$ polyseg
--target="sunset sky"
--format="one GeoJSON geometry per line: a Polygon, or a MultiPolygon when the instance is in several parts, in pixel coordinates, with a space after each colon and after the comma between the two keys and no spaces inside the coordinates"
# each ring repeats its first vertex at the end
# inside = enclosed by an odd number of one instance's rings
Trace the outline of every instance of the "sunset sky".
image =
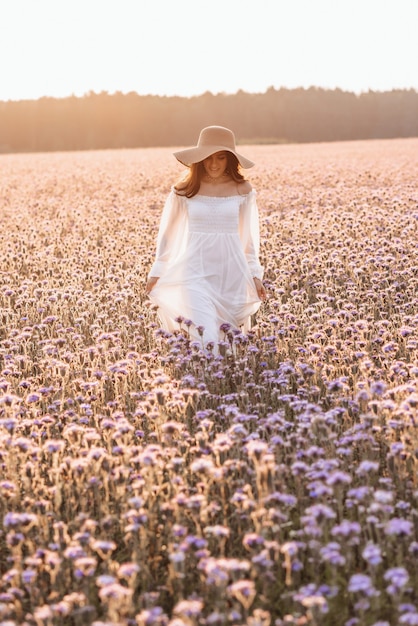
{"type": "Polygon", "coordinates": [[[385,91],[394,88],[418,88],[418,0],[210,0],[206,2],[199,0],[0,0],[0,100],[35,99],[44,96],[64,97],[73,94],[80,96],[90,91],[190,96],[210,91],[214,93],[234,93],[240,89],[259,94],[270,87],[311,87],[339,88],[358,93],[369,90],[385,91]]]}

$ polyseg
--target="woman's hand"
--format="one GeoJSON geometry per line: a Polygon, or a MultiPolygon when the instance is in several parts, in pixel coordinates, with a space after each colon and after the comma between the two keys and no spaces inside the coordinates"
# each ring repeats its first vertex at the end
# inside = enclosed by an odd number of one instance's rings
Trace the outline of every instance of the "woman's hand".
{"type": "Polygon", "coordinates": [[[152,289],[153,289],[159,278],[160,277],[150,277],[147,282],[146,285],[146,292],[149,293],[150,293],[152,289]]]}
{"type": "Polygon", "coordinates": [[[255,277],[253,279],[254,281],[258,296],[260,300],[265,301],[267,297],[266,289],[265,288],[262,282],[259,278],[255,277]]]}

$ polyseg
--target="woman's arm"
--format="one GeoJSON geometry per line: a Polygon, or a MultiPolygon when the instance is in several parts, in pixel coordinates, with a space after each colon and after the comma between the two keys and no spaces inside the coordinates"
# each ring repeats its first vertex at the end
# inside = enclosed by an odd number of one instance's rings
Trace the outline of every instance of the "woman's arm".
{"type": "Polygon", "coordinates": [[[153,288],[159,279],[159,277],[155,276],[151,276],[153,277],[149,277],[146,284],[146,293],[150,293],[150,292],[153,288]]]}
{"type": "Polygon", "coordinates": [[[183,196],[178,196],[172,189],[165,203],[161,217],[157,239],[155,260],[150,269],[146,286],[147,294],[151,291],[160,277],[164,275],[168,263],[178,255],[184,243],[187,229],[187,213],[183,196]]]}
{"type": "Polygon", "coordinates": [[[255,277],[253,279],[255,284],[258,296],[260,300],[265,301],[267,297],[266,289],[265,288],[262,282],[259,278],[255,277]]]}
{"type": "Polygon", "coordinates": [[[259,216],[255,191],[252,190],[244,199],[240,207],[239,232],[243,248],[252,276],[261,282],[263,277],[264,270],[259,261],[259,247],[260,243],[259,224],[259,216]]]}
{"type": "Polygon", "coordinates": [[[259,299],[265,302],[267,295],[262,280],[264,270],[259,261],[259,245],[260,241],[259,226],[259,215],[256,200],[256,195],[249,184],[249,192],[244,202],[240,208],[240,236],[249,267],[252,275],[259,299]]]}

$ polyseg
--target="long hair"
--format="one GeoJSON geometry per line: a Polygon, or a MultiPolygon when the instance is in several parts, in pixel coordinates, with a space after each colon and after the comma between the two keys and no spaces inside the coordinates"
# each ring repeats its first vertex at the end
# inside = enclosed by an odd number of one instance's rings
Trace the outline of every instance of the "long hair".
{"type": "MultiPolygon", "coordinates": [[[[191,164],[190,168],[185,177],[178,182],[174,187],[175,192],[180,195],[190,198],[196,195],[199,191],[202,178],[206,173],[203,161],[191,164]]],[[[236,156],[232,153],[228,151],[225,151],[227,158],[227,166],[226,171],[236,183],[240,184],[246,180],[241,171],[240,165],[236,156]]]]}

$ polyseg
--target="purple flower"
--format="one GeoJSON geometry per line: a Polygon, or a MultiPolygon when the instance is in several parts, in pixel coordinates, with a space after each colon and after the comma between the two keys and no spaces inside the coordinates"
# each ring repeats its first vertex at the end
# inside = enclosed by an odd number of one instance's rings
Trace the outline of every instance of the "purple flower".
{"type": "Polygon", "coordinates": [[[340,524],[333,527],[330,533],[334,536],[342,536],[347,537],[351,535],[356,535],[360,534],[361,530],[361,526],[358,522],[346,520],[342,520],[340,524]]]}
{"type": "Polygon", "coordinates": [[[376,490],[373,497],[375,501],[381,504],[388,504],[392,502],[394,497],[394,495],[392,492],[383,490],[376,490]]]}
{"type": "Polygon", "coordinates": [[[305,510],[306,515],[301,520],[305,522],[312,518],[314,518],[317,522],[321,523],[324,519],[333,519],[337,516],[334,510],[328,506],[324,504],[317,504],[309,507],[305,510]]]}
{"type": "Polygon", "coordinates": [[[57,452],[63,451],[65,447],[65,442],[61,440],[47,440],[44,444],[43,449],[47,452],[51,454],[57,452]]]}
{"type": "Polygon", "coordinates": [[[291,557],[297,555],[299,548],[299,544],[295,541],[288,541],[281,546],[280,551],[283,554],[287,555],[291,557]]]}
{"type": "MultiPolygon", "coordinates": [[[[188,535],[180,545],[180,549],[186,551],[190,548],[197,550],[200,550],[207,547],[207,540],[201,537],[193,535],[188,535]]],[[[216,527],[211,527],[214,528],[216,527]]]]}
{"type": "Polygon", "coordinates": [[[149,609],[142,610],[136,617],[136,619],[138,626],[167,626],[168,622],[168,618],[161,607],[157,606],[149,609]]]}
{"type": "Polygon", "coordinates": [[[391,353],[396,352],[396,351],[398,348],[399,347],[397,343],[393,341],[390,341],[382,347],[382,351],[385,353],[391,353]]]}
{"type": "Polygon", "coordinates": [[[402,518],[393,518],[388,521],[385,527],[385,535],[406,536],[411,536],[413,529],[413,524],[409,521],[402,518]]]}
{"type": "Polygon", "coordinates": [[[64,556],[69,559],[74,560],[81,558],[86,556],[86,553],[83,548],[79,545],[74,545],[76,546],[71,546],[67,548],[64,552],[64,556]]]}
{"type": "Polygon", "coordinates": [[[261,536],[256,533],[248,533],[244,536],[243,541],[243,545],[247,548],[254,548],[261,545],[264,545],[265,541],[264,537],[261,536]]]}
{"type": "Polygon", "coordinates": [[[34,403],[39,402],[39,401],[41,398],[40,394],[34,392],[34,393],[29,394],[26,399],[27,402],[30,403],[34,403]]]}
{"type": "Polygon", "coordinates": [[[347,492],[347,496],[348,498],[352,498],[354,500],[360,501],[364,500],[366,496],[370,493],[370,488],[366,486],[362,486],[355,488],[351,489],[347,492]]]}
{"type": "Polygon", "coordinates": [[[295,461],[291,466],[292,474],[296,476],[304,474],[308,471],[309,467],[305,462],[299,461],[295,461]]]}
{"type": "Polygon", "coordinates": [[[102,601],[106,602],[110,601],[115,600],[123,604],[124,603],[131,598],[133,594],[133,590],[117,583],[111,583],[101,588],[99,592],[99,596],[102,601]]]}
{"type": "Polygon", "coordinates": [[[105,575],[98,576],[96,579],[96,585],[99,587],[103,587],[110,584],[117,582],[116,578],[114,576],[107,574],[103,574],[105,575]]]}
{"type": "Polygon", "coordinates": [[[259,553],[252,557],[251,562],[262,569],[264,574],[265,570],[273,567],[274,563],[270,557],[267,549],[263,549],[259,553]]]}
{"type": "Polygon", "coordinates": [[[229,537],[230,533],[230,528],[225,526],[219,525],[216,525],[212,526],[206,526],[204,529],[204,533],[207,535],[221,538],[222,537],[229,537]]]}
{"type": "Polygon", "coordinates": [[[331,542],[326,545],[320,549],[320,553],[323,561],[329,562],[333,565],[344,565],[346,562],[345,556],[341,555],[341,547],[339,543],[335,542],[331,542]]]}
{"type": "Polygon", "coordinates": [[[245,448],[250,458],[254,460],[260,460],[263,455],[268,452],[268,446],[266,442],[256,439],[257,440],[252,440],[248,442],[245,446],[245,448]]]}
{"type": "Polygon", "coordinates": [[[190,467],[191,471],[196,473],[211,474],[215,467],[213,461],[209,458],[199,458],[192,462],[190,467]]]}
{"type": "Polygon", "coordinates": [[[409,326],[404,326],[399,329],[399,332],[402,337],[406,337],[412,334],[413,334],[414,330],[415,329],[409,326]]]}
{"type": "Polygon", "coordinates": [[[301,600],[301,604],[306,608],[310,609],[314,608],[319,609],[322,614],[328,613],[328,604],[326,600],[323,596],[319,594],[314,594],[316,595],[306,596],[301,600]]]}
{"type": "Polygon", "coordinates": [[[233,558],[223,558],[217,559],[213,557],[203,558],[199,563],[198,568],[205,573],[207,584],[214,584],[216,585],[221,584],[229,579],[230,572],[236,574],[248,571],[250,568],[250,562],[246,560],[241,560],[233,558]]]}
{"type": "Polygon", "coordinates": [[[355,473],[360,476],[364,476],[372,472],[377,472],[379,468],[379,463],[373,461],[365,460],[360,463],[360,464],[355,473]]]}
{"type": "Polygon", "coordinates": [[[408,611],[403,613],[403,614],[399,619],[399,623],[401,624],[405,624],[408,626],[418,626],[418,612],[415,610],[408,610],[408,611]]]}
{"type": "Polygon", "coordinates": [[[381,550],[379,546],[371,542],[369,542],[364,549],[362,553],[363,558],[371,565],[377,565],[382,562],[381,550]]]}
{"type": "Polygon", "coordinates": [[[293,599],[307,608],[319,608],[321,613],[328,613],[328,604],[325,597],[333,597],[337,589],[324,585],[317,586],[312,583],[302,587],[294,594],[293,599]]]}
{"type": "Polygon", "coordinates": [[[241,579],[229,585],[228,589],[228,593],[235,598],[241,603],[244,608],[248,609],[251,605],[253,601],[256,594],[255,586],[255,582],[253,580],[241,579]]]}
{"type": "Polygon", "coordinates": [[[281,504],[292,507],[296,506],[297,502],[298,502],[296,496],[286,493],[274,492],[265,498],[264,503],[268,503],[276,501],[281,504]]]}
{"type": "Polygon", "coordinates": [[[35,582],[35,581],[37,577],[37,571],[31,568],[26,568],[26,569],[22,571],[22,580],[25,585],[29,585],[35,582]]]}
{"type": "Polygon", "coordinates": [[[35,514],[27,513],[17,513],[9,512],[4,516],[3,523],[5,528],[14,528],[21,527],[25,530],[29,530],[32,526],[37,525],[38,519],[35,514]]]}
{"type": "Polygon", "coordinates": [[[192,600],[183,600],[177,603],[173,609],[173,613],[180,616],[184,616],[186,618],[196,618],[200,616],[203,606],[203,602],[197,598],[192,600]]]}
{"type": "Polygon", "coordinates": [[[398,606],[398,608],[399,612],[403,613],[408,612],[416,613],[417,611],[417,609],[415,605],[410,603],[400,603],[398,606]]]}
{"type": "Polygon", "coordinates": [[[97,559],[90,557],[82,557],[75,560],[74,564],[75,570],[75,578],[81,578],[90,577],[94,575],[97,565],[97,559]]]}
{"type": "Polygon", "coordinates": [[[140,566],[136,563],[131,562],[127,562],[120,565],[118,571],[118,576],[122,578],[124,578],[128,580],[135,577],[136,575],[140,570],[140,566]]]}
{"type": "Polygon", "coordinates": [[[336,485],[349,484],[352,482],[352,478],[350,474],[347,473],[340,470],[336,470],[330,474],[325,483],[330,486],[336,485]]]}
{"type": "Polygon", "coordinates": [[[322,481],[317,480],[312,482],[308,484],[309,492],[309,496],[312,498],[320,498],[323,496],[332,496],[332,487],[325,485],[322,481]]]}
{"type": "Polygon", "coordinates": [[[387,588],[388,593],[392,595],[398,594],[401,590],[407,583],[409,580],[409,575],[406,569],[402,567],[396,567],[390,569],[386,571],[384,575],[384,579],[390,583],[387,588]]]}
{"type": "Polygon", "coordinates": [[[188,530],[186,526],[183,526],[178,524],[174,524],[172,527],[172,533],[174,537],[179,538],[186,536],[188,530]]]}
{"type": "Polygon", "coordinates": [[[5,492],[4,493],[3,495],[7,496],[5,497],[12,496],[16,490],[16,485],[12,482],[6,480],[0,482],[0,489],[5,492]]]}
{"type": "Polygon", "coordinates": [[[370,390],[372,394],[378,396],[382,396],[386,390],[386,384],[382,381],[374,381],[370,386],[370,390]]]}
{"type": "Polygon", "coordinates": [[[169,557],[170,561],[175,565],[173,566],[179,566],[181,567],[185,560],[185,555],[183,551],[179,550],[170,553],[169,557]]]}
{"type": "Polygon", "coordinates": [[[99,554],[102,559],[107,559],[116,548],[116,543],[112,541],[102,540],[94,540],[91,544],[92,549],[99,554]]]}
{"type": "MultiPolygon", "coordinates": [[[[0,426],[6,428],[9,432],[13,432],[16,427],[18,423],[16,419],[12,418],[7,418],[5,419],[1,419],[0,422],[0,426]]],[[[2,398],[0,398],[0,405],[2,402],[2,398]]]]}
{"type": "Polygon", "coordinates": [[[348,591],[352,593],[361,593],[369,597],[373,596],[378,594],[374,587],[371,579],[368,575],[360,574],[354,574],[350,578],[348,586],[348,591]]]}

